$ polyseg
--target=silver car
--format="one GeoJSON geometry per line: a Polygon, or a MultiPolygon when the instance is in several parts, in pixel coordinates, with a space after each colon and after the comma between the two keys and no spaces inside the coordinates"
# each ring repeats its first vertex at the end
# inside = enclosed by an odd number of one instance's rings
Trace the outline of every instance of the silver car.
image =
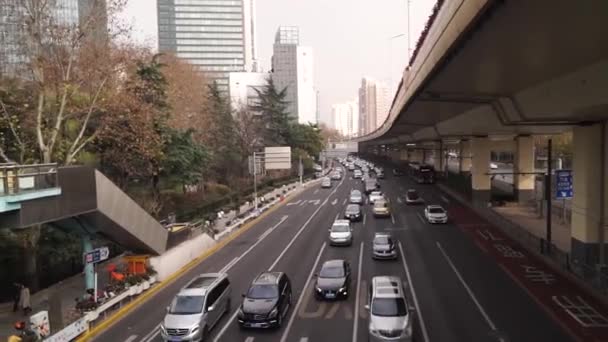
{"type": "Polygon", "coordinates": [[[372,279],[368,295],[368,303],[365,307],[369,312],[369,341],[374,342],[386,341],[397,342],[411,342],[413,337],[413,318],[407,303],[404,285],[399,277],[391,276],[377,276],[372,279]]]}
{"type": "Polygon", "coordinates": [[[324,188],[331,188],[332,185],[331,180],[329,177],[324,177],[322,180],[321,187],[324,188]]]}
{"type": "Polygon", "coordinates": [[[353,238],[352,229],[352,225],[350,221],[342,219],[337,219],[339,220],[335,220],[331,228],[329,228],[329,241],[330,245],[345,245],[349,246],[352,245],[352,236],[353,238]]]}
{"type": "Polygon", "coordinates": [[[359,190],[352,190],[350,194],[349,202],[355,204],[363,204],[364,200],[362,194],[359,190]]]}
{"type": "Polygon", "coordinates": [[[161,336],[164,341],[205,341],[209,335],[209,331],[213,328],[223,315],[230,310],[230,304],[231,286],[226,273],[210,273],[200,275],[195,278],[183,288],[179,292],[167,308],[167,312],[160,326],[161,336]]]}
{"type": "Polygon", "coordinates": [[[397,259],[397,253],[395,244],[390,233],[375,233],[372,245],[372,249],[373,253],[372,255],[373,259],[397,259]]]}

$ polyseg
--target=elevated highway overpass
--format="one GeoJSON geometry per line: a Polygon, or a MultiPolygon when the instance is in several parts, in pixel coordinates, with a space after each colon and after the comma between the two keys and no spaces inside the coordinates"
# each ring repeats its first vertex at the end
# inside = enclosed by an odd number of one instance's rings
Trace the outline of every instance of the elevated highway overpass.
{"type": "Polygon", "coordinates": [[[525,202],[534,193],[535,161],[533,136],[573,132],[573,169],[572,260],[589,265],[606,265],[604,242],[606,234],[608,191],[606,179],[607,147],[606,123],[608,112],[608,2],[600,0],[576,2],[561,0],[516,1],[480,0],[445,0],[440,6],[423,41],[404,72],[387,119],[377,130],[356,139],[362,152],[383,154],[395,161],[431,162],[440,171],[446,171],[447,150],[459,157],[459,172],[470,174],[472,202],[485,207],[490,198],[491,181],[490,158],[491,152],[508,150],[514,153],[513,184],[519,199],[525,202]]]}

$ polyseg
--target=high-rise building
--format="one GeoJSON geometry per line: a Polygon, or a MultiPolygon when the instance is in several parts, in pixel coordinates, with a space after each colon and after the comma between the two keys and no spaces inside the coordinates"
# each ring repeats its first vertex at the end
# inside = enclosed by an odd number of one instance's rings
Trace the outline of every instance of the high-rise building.
{"type": "Polygon", "coordinates": [[[343,136],[349,138],[356,137],[358,134],[359,108],[357,100],[344,103],[336,104],[332,106],[332,115],[333,125],[336,130],[343,136]]]}
{"type": "Polygon", "coordinates": [[[227,92],[229,87],[229,72],[257,72],[255,33],[255,0],[157,0],[158,22],[159,52],[170,52],[196,66],[198,70],[203,71],[212,81],[216,81],[220,90],[227,92]]]}
{"type": "MultiPolygon", "coordinates": [[[[23,36],[25,27],[26,11],[22,2],[18,0],[2,0],[0,4],[0,75],[18,75],[26,77],[24,67],[28,59],[27,48],[24,44],[25,40],[23,36]]],[[[107,35],[107,23],[106,0],[56,0],[49,3],[47,17],[42,16],[38,19],[44,21],[46,25],[54,25],[71,28],[82,27],[87,23],[87,31],[98,37],[107,35]]],[[[35,2],[29,5],[35,5],[35,2]]]]}
{"type": "Polygon", "coordinates": [[[372,132],[378,128],[386,120],[390,104],[389,101],[389,92],[387,86],[380,82],[375,81],[369,78],[363,78],[359,90],[359,135],[364,135],[372,132]]]}
{"type": "Polygon", "coordinates": [[[272,60],[272,77],[275,84],[279,90],[286,89],[286,100],[289,104],[287,109],[289,113],[301,123],[317,123],[316,107],[317,97],[314,87],[313,68],[313,52],[311,47],[299,46],[299,31],[297,27],[282,26],[276,31],[272,60]]]}

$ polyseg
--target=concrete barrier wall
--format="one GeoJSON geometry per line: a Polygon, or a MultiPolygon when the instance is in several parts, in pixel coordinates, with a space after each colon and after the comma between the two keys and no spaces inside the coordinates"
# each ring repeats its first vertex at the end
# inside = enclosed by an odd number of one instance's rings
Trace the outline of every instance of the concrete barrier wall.
{"type": "Polygon", "coordinates": [[[158,273],[157,278],[160,282],[166,279],[176,271],[202,254],[206,250],[217,244],[213,238],[206,234],[202,234],[190,240],[184,242],[175,248],[173,248],[158,256],[150,258],[150,263],[158,273]]]}

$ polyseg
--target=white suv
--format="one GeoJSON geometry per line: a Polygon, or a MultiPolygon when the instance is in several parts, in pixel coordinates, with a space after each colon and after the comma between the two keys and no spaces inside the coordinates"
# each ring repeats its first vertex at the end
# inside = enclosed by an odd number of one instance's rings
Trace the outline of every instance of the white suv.
{"type": "Polygon", "coordinates": [[[394,342],[411,342],[413,338],[413,319],[411,309],[409,308],[405,294],[405,288],[400,278],[392,276],[377,276],[372,279],[369,290],[368,297],[368,304],[364,307],[370,311],[369,320],[369,342],[389,341],[394,342]]]}
{"type": "Polygon", "coordinates": [[[329,241],[330,245],[345,245],[349,246],[352,245],[352,236],[353,238],[352,229],[352,225],[350,221],[342,219],[337,219],[333,224],[331,228],[329,228],[329,241]]]}

